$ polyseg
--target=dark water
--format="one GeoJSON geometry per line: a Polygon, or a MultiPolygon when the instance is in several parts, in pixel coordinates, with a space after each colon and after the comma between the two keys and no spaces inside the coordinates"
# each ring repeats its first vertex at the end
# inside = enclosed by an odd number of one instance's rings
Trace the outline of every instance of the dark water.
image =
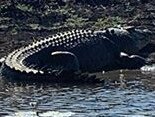
{"type": "MultiPolygon", "coordinates": [[[[155,75],[152,69],[152,72],[146,72],[142,73],[134,70],[135,71],[116,71],[99,76],[97,77],[103,77],[105,80],[105,82],[101,84],[42,84],[38,84],[32,83],[34,84],[15,83],[7,81],[3,79],[0,79],[0,117],[96,117],[107,116],[111,117],[112,116],[132,117],[143,116],[141,117],[155,116],[155,75]]],[[[153,69],[153,67],[150,68],[153,69]]]]}

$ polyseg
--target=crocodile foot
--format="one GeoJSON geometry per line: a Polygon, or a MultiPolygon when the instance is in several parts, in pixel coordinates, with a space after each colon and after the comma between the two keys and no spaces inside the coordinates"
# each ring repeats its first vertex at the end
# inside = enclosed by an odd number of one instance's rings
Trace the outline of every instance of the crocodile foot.
{"type": "Polygon", "coordinates": [[[138,55],[129,55],[125,53],[121,52],[120,56],[119,65],[121,69],[138,69],[147,64],[147,60],[144,58],[138,55]]]}

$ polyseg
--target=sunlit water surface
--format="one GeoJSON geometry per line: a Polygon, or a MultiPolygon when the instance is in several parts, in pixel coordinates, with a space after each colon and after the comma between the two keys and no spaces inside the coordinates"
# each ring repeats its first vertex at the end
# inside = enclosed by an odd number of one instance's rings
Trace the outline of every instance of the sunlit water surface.
{"type": "Polygon", "coordinates": [[[143,73],[139,71],[113,71],[115,72],[108,73],[97,77],[102,77],[105,79],[105,83],[95,84],[39,84],[35,83],[29,84],[19,83],[15,83],[8,81],[3,80],[5,79],[0,78],[0,117],[96,117],[107,116],[112,117],[110,116],[118,117],[116,116],[129,117],[134,117],[141,116],[139,117],[155,116],[155,74],[147,72],[143,73]]]}

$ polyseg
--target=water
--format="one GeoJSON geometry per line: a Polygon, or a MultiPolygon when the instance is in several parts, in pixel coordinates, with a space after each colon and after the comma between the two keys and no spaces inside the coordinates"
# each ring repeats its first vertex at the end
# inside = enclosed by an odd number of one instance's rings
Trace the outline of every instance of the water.
{"type": "Polygon", "coordinates": [[[102,76],[105,81],[104,83],[92,84],[38,84],[36,83],[28,84],[12,82],[4,80],[5,79],[0,79],[0,117],[99,117],[104,116],[113,117],[111,116],[118,117],[138,117],[138,116],[142,117],[155,116],[155,74],[147,72],[142,73],[139,71],[133,70],[135,71],[117,71],[106,73],[102,76]]]}

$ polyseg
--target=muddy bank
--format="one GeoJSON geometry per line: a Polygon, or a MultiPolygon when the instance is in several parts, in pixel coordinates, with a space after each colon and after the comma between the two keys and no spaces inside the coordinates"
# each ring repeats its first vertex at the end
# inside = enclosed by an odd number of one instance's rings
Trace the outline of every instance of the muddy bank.
{"type": "MultiPolygon", "coordinates": [[[[5,0],[0,2],[0,57],[4,56],[15,49],[27,44],[33,41],[35,41],[48,36],[55,33],[73,29],[99,29],[107,27],[116,26],[120,25],[121,26],[131,25],[148,28],[154,32],[155,30],[155,2],[150,0],[146,2],[142,0],[138,1],[139,0],[113,0],[101,2],[101,0],[97,1],[95,0],[91,0],[91,2],[87,0],[82,1],[70,0],[57,0],[59,1],[52,0],[46,1],[46,2],[42,0],[30,2],[14,1],[7,1],[5,0]]],[[[155,45],[154,37],[152,40],[153,46],[155,45]]],[[[154,51],[154,48],[150,51],[154,51]]]]}

